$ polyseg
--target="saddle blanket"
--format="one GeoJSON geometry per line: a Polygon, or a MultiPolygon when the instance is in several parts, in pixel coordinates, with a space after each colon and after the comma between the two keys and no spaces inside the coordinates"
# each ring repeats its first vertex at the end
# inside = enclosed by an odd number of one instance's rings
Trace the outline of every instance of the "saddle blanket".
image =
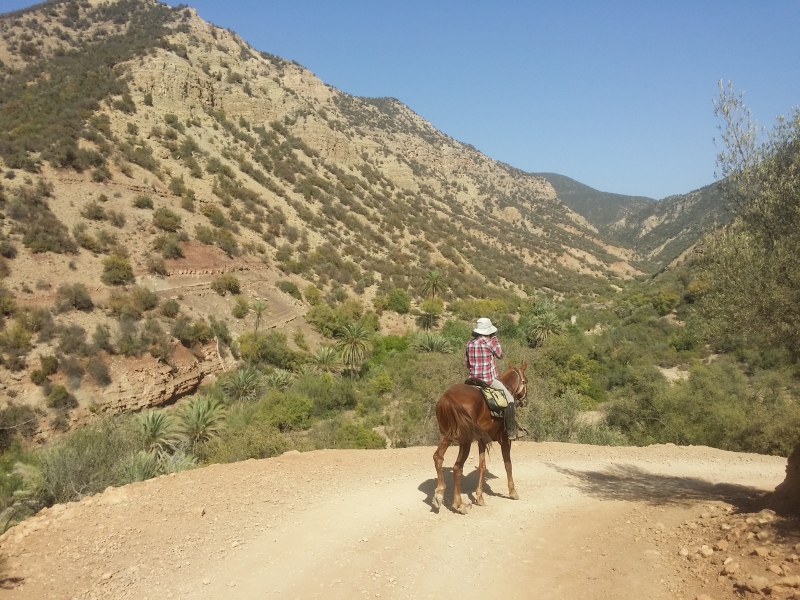
{"type": "Polygon", "coordinates": [[[504,411],[508,406],[508,402],[504,393],[500,390],[496,390],[485,385],[485,383],[481,382],[482,385],[476,385],[473,380],[467,380],[467,384],[477,388],[482,392],[486,401],[492,417],[497,418],[502,418],[504,411]]]}

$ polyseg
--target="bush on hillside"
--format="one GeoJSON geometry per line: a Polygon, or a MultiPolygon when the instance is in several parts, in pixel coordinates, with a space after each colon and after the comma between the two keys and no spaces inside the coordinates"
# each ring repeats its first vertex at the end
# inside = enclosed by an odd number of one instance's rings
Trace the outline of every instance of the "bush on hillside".
{"type": "Polygon", "coordinates": [[[134,282],[135,278],[132,267],[127,258],[119,255],[114,255],[103,260],[103,272],[101,275],[101,281],[107,285],[111,285],[116,286],[129,284],[134,282]]]}
{"type": "Polygon", "coordinates": [[[238,278],[231,274],[223,274],[214,280],[211,285],[212,289],[220,295],[223,296],[229,293],[233,295],[239,295],[241,288],[238,278]]]}

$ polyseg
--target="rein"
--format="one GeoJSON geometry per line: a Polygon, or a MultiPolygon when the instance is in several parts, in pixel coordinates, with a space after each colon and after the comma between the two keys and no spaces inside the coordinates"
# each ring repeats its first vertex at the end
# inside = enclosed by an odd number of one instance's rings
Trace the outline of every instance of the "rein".
{"type": "Polygon", "coordinates": [[[515,399],[521,402],[526,399],[527,395],[527,382],[524,377],[516,367],[512,367],[511,370],[517,377],[518,381],[516,386],[513,395],[515,399]],[[524,395],[518,397],[517,395],[522,387],[524,387],[524,395]]]}

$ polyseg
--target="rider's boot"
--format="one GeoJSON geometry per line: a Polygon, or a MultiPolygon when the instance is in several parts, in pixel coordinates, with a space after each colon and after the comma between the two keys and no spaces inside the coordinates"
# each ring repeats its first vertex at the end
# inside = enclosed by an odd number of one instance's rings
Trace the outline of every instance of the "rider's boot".
{"type": "Polygon", "coordinates": [[[506,408],[504,416],[505,420],[505,426],[507,434],[510,439],[514,439],[518,437],[518,434],[515,416],[515,403],[509,403],[508,407],[506,408]]]}

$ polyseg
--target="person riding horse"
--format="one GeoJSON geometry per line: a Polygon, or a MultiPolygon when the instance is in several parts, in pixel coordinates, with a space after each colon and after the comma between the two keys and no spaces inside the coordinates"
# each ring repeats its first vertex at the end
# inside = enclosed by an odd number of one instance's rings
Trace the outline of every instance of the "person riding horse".
{"type": "Polygon", "coordinates": [[[503,392],[508,402],[508,406],[505,411],[505,427],[509,438],[517,438],[514,397],[498,378],[495,362],[495,357],[500,359],[504,356],[502,348],[496,336],[497,328],[493,326],[489,318],[478,318],[473,333],[473,338],[467,343],[465,352],[466,358],[466,365],[470,377],[482,381],[492,388],[503,392]]]}

